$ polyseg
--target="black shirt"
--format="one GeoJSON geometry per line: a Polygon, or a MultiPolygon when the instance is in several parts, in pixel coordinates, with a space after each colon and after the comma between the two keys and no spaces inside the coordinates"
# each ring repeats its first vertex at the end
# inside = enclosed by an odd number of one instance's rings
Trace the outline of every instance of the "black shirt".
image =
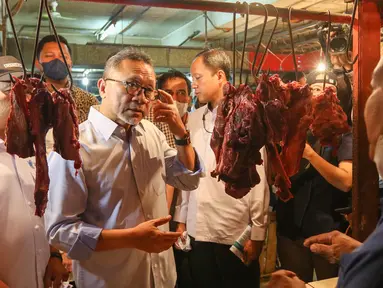
{"type": "MultiPolygon", "coordinates": [[[[351,197],[351,193],[346,193],[334,187],[323,178],[315,168],[310,166],[291,178],[292,186],[291,191],[295,197],[286,203],[279,200],[276,207],[277,213],[277,228],[280,235],[293,239],[302,238],[306,238],[311,236],[336,230],[344,231],[347,227],[347,223],[341,215],[334,209],[347,207],[349,204],[349,197],[351,197]]],[[[319,153],[320,156],[330,163],[337,167],[341,161],[352,160],[352,133],[342,135],[341,144],[335,156],[332,147],[321,147],[319,153]]]]}

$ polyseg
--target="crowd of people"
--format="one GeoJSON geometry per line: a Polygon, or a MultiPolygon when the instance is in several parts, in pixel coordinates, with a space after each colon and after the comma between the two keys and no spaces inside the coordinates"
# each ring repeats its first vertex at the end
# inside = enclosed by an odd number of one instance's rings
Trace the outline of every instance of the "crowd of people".
{"type": "MultiPolygon", "coordinates": [[[[157,77],[150,55],[128,47],[106,59],[104,74],[97,84],[101,100],[76,86],[72,86],[72,95],[77,108],[82,166],[77,172],[72,163],[53,151],[53,137],[50,131],[46,138],[50,181],[47,209],[43,219],[34,215],[35,207],[33,198],[35,175],[35,161],[7,154],[4,141],[6,124],[11,107],[9,74],[19,78],[23,75],[20,61],[10,56],[0,57],[0,209],[2,234],[0,238],[0,287],[60,287],[72,273],[75,287],[103,287],[162,288],[260,287],[259,257],[267,235],[269,209],[273,206],[277,215],[278,253],[281,269],[272,275],[269,287],[303,287],[314,279],[324,279],[339,276],[338,287],[381,287],[383,279],[379,270],[383,260],[381,239],[382,219],[369,239],[363,244],[346,235],[349,224],[339,209],[349,206],[352,186],[352,133],[342,135],[339,148],[335,153],[330,147],[322,147],[312,135],[308,135],[300,171],[291,178],[293,199],[285,203],[275,198],[266,176],[267,157],[264,148],[260,151],[264,165],[256,167],[261,180],[243,199],[235,199],[226,194],[224,184],[209,174],[215,169],[216,161],[210,143],[219,104],[224,96],[223,86],[231,79],[231,58],[221,49],[207,49],[196,55],[190,66],[192,82],[181,72],[172,70],[157,77]],[[242,257],[238,257],[229,249],[250,225],[250,237],[244,244],[242,257]],[[192,89],[200,103],[207,104],[190,113],[192,89]]],[[[376,163],[379,173],[383,175],[383,79],[383,59],[374,73],[372,82],[373,92],[368,101],[365,117],[370,145],[370,157],[376,163]]],[[[50,34],[39,42],[35,66],[44,77],[49,89],[70,87],[68,73],[55,37],[50,34]]],[[[352,98],[350,78],[335,72],[326,75],[326,85],[336,88],[343,109],[351,122],[352,98]]],[[[310,85],[314,94],[322,92],[324,73],[314,72],[306,77],[302,72],[299,83],[310,85]]],[[[66,61],[72,69],[71,49],[65,38],[59,36],[66,61]]],[[[295,80],[287,73],[282,79],[286,82],[295,80]]]]}

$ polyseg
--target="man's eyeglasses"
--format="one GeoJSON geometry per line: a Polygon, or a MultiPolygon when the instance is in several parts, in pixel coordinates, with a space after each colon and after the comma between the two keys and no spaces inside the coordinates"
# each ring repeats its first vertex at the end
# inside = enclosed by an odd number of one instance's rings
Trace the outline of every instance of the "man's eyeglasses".
{"type": "Polygon", "coordinates": [[[117,80],[109,78],[106,78],[105,81],[111,81],[123,84],[128,94],[133,95],[141,93],[142,89],[144,91],[144,95],[147,100],[151,101],[155,100],[157,93],[157,91],[151,88],[141,86],[141,85],[136,82],[132,82],[117,80]]]}

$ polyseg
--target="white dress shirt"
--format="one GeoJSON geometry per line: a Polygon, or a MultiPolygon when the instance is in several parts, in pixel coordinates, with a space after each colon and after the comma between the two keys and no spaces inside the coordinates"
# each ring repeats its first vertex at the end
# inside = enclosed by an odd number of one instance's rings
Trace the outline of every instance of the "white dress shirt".
{"type": "MultiPolygon", "coordinates": [[[[75,260],[73,264],[75,282],[78,287],[149,288],[175,288],[176,274],[172,249],[158,254],[151,254],[135,249],[126,249],[98,252],[94,251],[102,229],[117,229],[132,228],[147,220],[168,216],[165,188],[165,182],[179,188],[189,190],[195,189],[198,185],[201,172],[198,158],[196,162],[197,173],[187,170],[176,158],[177,151],[168,146],[164,135],[149,121],[143,120],[133,128],[128,143],[125,130],[92,107],[88,119],[80,125],[80,152],[83,164],[77,175],[72,162],[64,160],[53,151],[48,158],[50,175],[49,201],[45,216],[47,231],[51,244],[68,253],[69,257],[75,260]]],[[[158,228],[168,232],[168,224],[158,228]]]]}
{"type": "MultiPolygon", "coordinates": [[[[265,238],[267,227],[269,199],[269,187],[266,179],[264,166],[257,166],[257,170],[260,176],[261,182],[257,185],[245,196],[241,199],[236,199],[226,194],[224,182],[218,182],[217,178],[211,177],[210,172],[214,170],[216,166],[216,161],[214,153],[210,146],[211,132],[213,131],[217,108],[210,112],[207,105],[198,109],[189,115],[188,129],[190,130],[191,140],[197,152],[203,160],[207,176],[201,179],[199,187],[194,191],[188,192],[183,190],[181,203],[177,205],[174,220],[181,223],[186,223],[186,228],[189,234],[198,241],[209,242],[232,245],[246,228],[248,224],[252,224],[251,240],[264,240],[265,238]],[[205,113],[205,127],[203,124],[203,117],[205,113]]],[[[261,152],[263,160],[266,160],[264,148],[261,152]]]]}
{"type": "Polygon", "coordinates": [[[34,191],[35,184],[35,170],[30,167],[25,159],[21,159],[17,156],[13,156],[7,153],[3,140],[0,139],[0,232],[0,280],[12,288],[18,288],[43,287],[43,278],[50,254],[49,244],[45,236],[45,232],[42,219],[39,217],[35,216],[34,191]]]}

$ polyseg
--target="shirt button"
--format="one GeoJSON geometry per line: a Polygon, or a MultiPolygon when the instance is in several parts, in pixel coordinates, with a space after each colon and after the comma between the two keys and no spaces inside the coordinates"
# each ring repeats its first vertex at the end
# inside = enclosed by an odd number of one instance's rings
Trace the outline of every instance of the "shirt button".
{"type": "Polygon", "coordinates": [[[29,201],[27,202],[28,206],[32,207],[32,203],[33,202],[29,201]]]}
{"type": "Polygon", "coordinates": [[[36,229],[38,231],[40,227],[39,225],[35,225],[34,229],[35,227],[35,231],[36,229]]]}
{"type": "Polygon", "coordinates": [[[150,219],[152,219],[152,215],[151,214],[147,214],[147,218],[150,219]]]}
{"type": "Polygon", "coordinates": [[[159,266],[156,264],[154,264],[154,268],[157,268],[159,266]]]}

